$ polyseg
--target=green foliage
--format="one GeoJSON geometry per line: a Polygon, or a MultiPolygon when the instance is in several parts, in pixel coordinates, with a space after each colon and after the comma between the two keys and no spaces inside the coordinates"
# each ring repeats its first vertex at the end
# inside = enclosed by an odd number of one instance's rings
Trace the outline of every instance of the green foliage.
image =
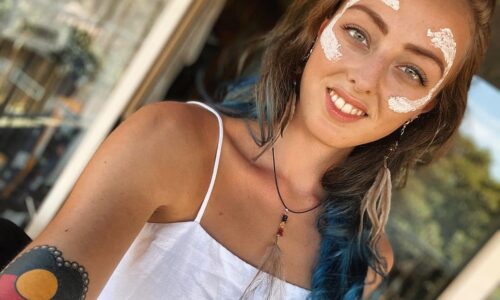
{"type": "Polygon", "coordinates": [[[392,219],[389,225],[390,231],[397,232],[400,240],[402,235],[420,241],[410,243],[398,242],[395,251],[406,257],[432,254],[434,261],[443,264],[442,268],[454,273],[458,271],[484,243],[499,226],[500,208],[500,183],[495,181],[490,174],[491,157],[488,151],[477,148],[472,141],[460,135],[448,154],[430,167],[423,168],[412,173],[405,188],[394,195],[392,219]]]}

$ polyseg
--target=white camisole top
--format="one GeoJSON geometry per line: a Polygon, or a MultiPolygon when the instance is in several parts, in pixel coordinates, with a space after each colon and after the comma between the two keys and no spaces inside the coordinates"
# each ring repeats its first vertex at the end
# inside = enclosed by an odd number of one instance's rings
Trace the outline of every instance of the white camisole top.
{"type": "MultiPolygon", "coordinates": [[[[214,166],[209,187],[198,213],[194,221],[167,223],[146,223],[117,266],[98,298],[99,300],[116,299],[124,300],[129,299],[143,300],[152,299],[188,299],[193,300],[216,299],[239,299],[258,271],[256,268],[235,255],[206,232],[200,223],[212,192],[216,178],[221,152],[223,137],[223,126],[221,117],[214,109],[202,103],[192,101],[188,103],[200,105],[214,114],[218,118],[219,132],[219,137],[214,166]]],[[[283,285],[285,299],[305,299],[310,291],[287,282],[278,280],[283,285]]],[[[265,299],[258,289],[254,299],[265,299]]]]}

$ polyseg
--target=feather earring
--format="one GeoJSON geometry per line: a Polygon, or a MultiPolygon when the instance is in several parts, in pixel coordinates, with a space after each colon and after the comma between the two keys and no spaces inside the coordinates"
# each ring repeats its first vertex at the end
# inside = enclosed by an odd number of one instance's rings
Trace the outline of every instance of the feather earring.
{"type": "Polygon", "coordinates": [[[359,235],[361,235],[364,225],[364,220],[366,214],[371,222],[370,237],[370,246],[373,250],[383,233],[389,217],[392,193],[392,182],[390,170],[388,167],[388,160],[392,154],[396,151],[408,125],[415,120],[418,116],[406,122],[401,128],[400,135],[393,145],[389,149],[389,153],[384,158],[383,166],[378,172],[372,185],[367,192],[364,197],[361,204],[361,217],[359,227],[359,235]]]}
{"type": "Polygon", "coordinates": [[[372,227],[370,233],[371,239],[370,246],[374,247],[384,230],[385,225],[387,222],[390,210],[392,191],[392,183],[390,170],[387,166],[387,160],[385,157],[384,161],[384,165],[378,172],[374,182],[363,199],[361,209],[361,218],[359,234],[361,234],[364,223],[364,215],[367,214],[372,224],[372,227]]]}

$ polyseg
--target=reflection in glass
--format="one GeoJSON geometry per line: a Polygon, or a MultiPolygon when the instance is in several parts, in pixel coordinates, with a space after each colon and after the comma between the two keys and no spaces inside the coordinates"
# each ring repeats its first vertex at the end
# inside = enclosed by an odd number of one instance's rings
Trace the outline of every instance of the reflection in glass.
{"type": "Polygon", "coordinates": [[[85,130],[91,123],[147,34],[168,0],[136,1],[127,0],[97,1],[92,0],[78,1],[56,0],[5,0],[0,3],[0,217],[6,217],[21,225],[26,225],[57,178],[85,130]]]}

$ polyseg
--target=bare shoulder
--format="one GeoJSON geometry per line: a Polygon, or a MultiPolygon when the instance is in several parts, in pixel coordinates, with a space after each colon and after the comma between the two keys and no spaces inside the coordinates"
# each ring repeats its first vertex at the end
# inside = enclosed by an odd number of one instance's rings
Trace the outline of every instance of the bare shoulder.
{"type": "MultiPolygon", "coordinates": [[[[392,247],[389,238],[384,234],[379,241],[377,246],[378,248],[379,254],[382,259],[384,271],[386,275],[391,271],[394,264],[394,255],[392,247]]],[[[369,267],[365,281],[365,286],[363,294],[363,299],[367,298],[380,284],[382,282],[383,278],[372,269],[369,267]]]]}
{"type": "MultiPolygon", "coordinates": [[[[87,295],[90,299],[95,299],[124,254],[144,225],[159,207],[176,207],[199,189],[201,176],[209,171],[210,146],[216,148],[217,138],[208,139],[210,133],[217,130],[217,122],[214,117],[200,108],[180,103],[167,102],[147,105],[132,115],[112,132],[100,146],[80,176],[62,208],[54,219],[27,249],[41,249],[46,258],[50,258],[54,253],[65,254],[60,259],[74,262],[86,270],[85,278],[67,279],[79,287],[82,280],[88,283],[89,277],[91,283],[86,290],[79,289],[78,295],[64,295],[64,299],[79,299],[87,295]],[[45,248],[35,248],[42,245],[51,245],[45,248]]],[[[54,274],[57,278],[66,276],[58,269],[54,259],[40,259],[26,251],[5,271],[13,272],[21,268],[27,271],[38,268],[56,270],[54,274]]],[[[37,290],[37,286],[44,285],[41,281],[33,285],[33,290],[37,290]]]]}
{"type": "Polygon", "coordinates": [[[174,146],[174,150],[184,146],[189,146],[190,143],[197,143],[202,142],[204,124],[208,121],[207,115],[209,112],[205,112],[196,106],[180,102],[170,101],[165,101],[146,105],[142,107],[128,118],[120,127],[124,127],[124,130],[140,139],[152,139],[152,142],[159,143],[167,143],[174,146]]]}
{"type": "Polygon", "coordinates": [[[147,145],[151,144],[154,146],[153,150],[157,151],[153,157],[157,159],[165,159],[167,163],[172,163],[170,158],[175,157],[175,161],[180,161],[187,160],[194,162],[206,156],[212,156],[207,154],[207,147],[216,145],[218,133],[218,124],[214,115],[206,109],[197,105],[171,101],[165,101],[147,105],[141,108],[122,124],[125,130],[133,132],[137,139],[147,145]],[[128,128],[128,123],[134,128],[128,128]]]}
{"type": "Polygon", "coordinates": [[[141,108],[129,118],[132,119],[141,120],[137,123],[146,125],[153,132],[157,133],[163,141],[163,134],[182,136],[188,141],[193,142],[203,143],[207,134],[217,129],[217,122],[213,114],[206,109],[197,105],[173,101],[165,101],[147,105],[141,108]]]}
{"type": "Polygon", "coordinates": [[[181,210],[187,207],[196,206],[196,203],[192,203],[192,199],[200,199],[205,190],[213,165],[213,158],[216,150],[218,138],[218,122],[215,116],[206,109],[197,105],[171,101],[165,101],[144,106],[129,118],[126,122],[138,124],[133,126],[143,127],[137,131],[138,139],[143,141],[144,145],[151,145],[150,159],[154,159],[156,179],[161,177],[161,181],[153,182],[154,186],[149,188],[157,191],[156,197],[165,210],[171,209],[169,214],[176,213],[171,210],[181,210]]]}

